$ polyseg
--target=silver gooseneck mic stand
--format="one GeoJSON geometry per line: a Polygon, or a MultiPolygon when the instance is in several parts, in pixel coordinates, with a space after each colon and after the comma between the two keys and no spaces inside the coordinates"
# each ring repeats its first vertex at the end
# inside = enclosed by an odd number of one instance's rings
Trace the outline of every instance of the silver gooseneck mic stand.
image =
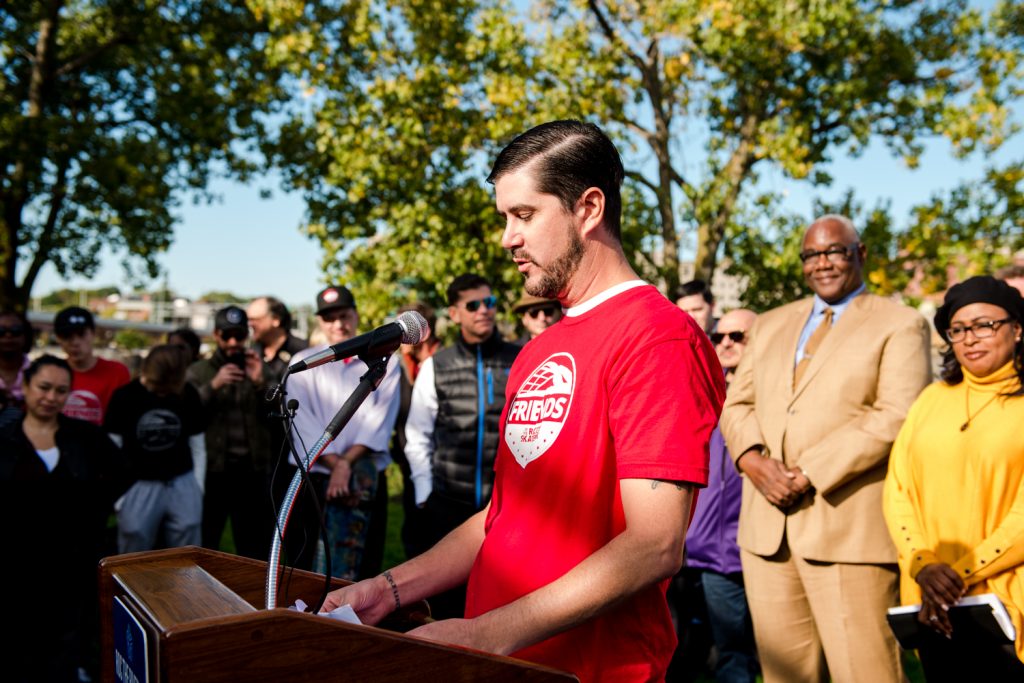
{"type": "MultiPolygon", "coordinates": [[[[303,461],[303,467],[307,473],[329,444],[333,442],[371,392],[379,386],[386,373],[389,356],[374,359],[359,357],[368,367],[368,371],[361,377],[358,385],[328,425],[324,433],[309,450],[303,461]]],[[[295,499],[303,483],[303,472],[297,470],[290,484],[280,509],[269,557],[265,591],[267,610],[276,608],[281,545],[294,504],[295,499]]]]}

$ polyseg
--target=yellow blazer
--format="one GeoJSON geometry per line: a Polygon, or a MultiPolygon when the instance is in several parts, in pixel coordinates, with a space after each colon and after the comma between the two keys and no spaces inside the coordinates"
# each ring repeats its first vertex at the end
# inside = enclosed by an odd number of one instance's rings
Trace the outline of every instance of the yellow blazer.
{"type": "Polygon", "coordinates": [[[731,384],[720,424],[733,459],[755,445],[764,445],[768,456],[802,468],[815,488],[785,512],[774,507],[745,477],[737,543],[745,550],[766,557],[778,552],[785,537],[794,556],[817,561],[851,563],[896,563],[896,552],[883,519],[882,496],[890,449],[914,399],[931,380],[928,323],[917,311],[875,295],[864,293],[853,300],[821,344],[798,386],[793,387],[794,360],[800,333],[812,310],[813,299],[805,299],[764,313],[753,326],[742,361],[731,384]]]}

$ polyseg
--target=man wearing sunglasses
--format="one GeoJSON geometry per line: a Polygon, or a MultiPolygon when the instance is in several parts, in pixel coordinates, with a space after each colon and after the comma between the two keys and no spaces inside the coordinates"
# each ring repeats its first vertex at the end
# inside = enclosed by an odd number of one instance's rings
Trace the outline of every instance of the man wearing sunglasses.
{"type": "Polygon", "coordinates": [[[521,345],[537,337],[552,325],[562,319],[562,311],[561,304],[556,300],[538,297],[525,293],[514,306],[513,311],[519,316],[525,332],[517,342],[521,345]]]}
{"type": "Polygon", "coordinates": [[[258,559],[266,559],[274,521],[269,503],[268,480],[271,446],[266,404],[262,401],[264,388],[272,380],[268,368],[253,350],[246,347],[249,334],[248,319],[244,310],[236,306],[228,306],[215,312],[213,336],[217,347],[212,356],[195,362],[189,367],[187,378],[197,389],[208,420],[206,431],[207,469],[203,508],[203,545],[218,550],[224,528],[230,518],[236,551],[240,555],[258,559]]]}
{"type": "Polygon", "coordinates": [[[886,608],[898,605],[896,553],[883,517],[881,499],[890,448],[915,397],[930,382],[929,325],[917,311],[865,291],[863,272],[867,249],[848,217],[832,215],[819,218],[806,230],[800,255],[805,280],[815,295],[762,314],[749,332],[746,350],[731,385],[720,427],[744,480],[738,535],[745,583],[765,681],[902,681],[899,648],[885,620],[886,608]]]}
{"type": "Polygon", "coordinates": [[[491,502],[427,552],[377,578],[331,593],[324,607],[347,601],[370,624],[403,603],[432,595],[468,579],[466,618],[439,620],[416,629],[412,635],[518,657],[575,673],[583,681],[646,681],[663,679],[676,641],[665,597],[666,582],[678,571],[695,488],[707,483],[707,447],[724,396],[722,371],[704,332],[656,288],[638,279],[623,251],[620,235],[622,164],[614,145],[596,125],[574,121],[556,121],[538,126],[517,137],[500,153],[490,175],[503,228],[502,244],[523,277],[526,293],[557,300],[566,308],[565,317],[523,348],[511,369],[495,459],[495,483],[491,502]]]}
{"type": "MultiPolygon", "coordinates": [[[[505,405],[505,388],[510,368],[521,348],[502,339],[495,325],[497,300],[487,279],[475,274],[463,274],[453,280],[447,289],[448,317],[460,330],[455,345],[440,350],[422,363],[415,383],[406,428],[406,453],[415,490],[415,503],[423,508],[427,534],[424,547],[429,548],[489,503],[494,476],[494,459],[499,437],[499,421],[505,405]]],[[[465,587],[457,586],[431,599],[432,612],[436,618],[462,616],[465,602],[465,587]]]]}

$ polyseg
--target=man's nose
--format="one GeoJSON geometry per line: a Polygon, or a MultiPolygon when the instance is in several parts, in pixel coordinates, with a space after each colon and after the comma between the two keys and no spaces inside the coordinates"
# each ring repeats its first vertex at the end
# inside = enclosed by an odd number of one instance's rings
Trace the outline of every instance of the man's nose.
{"type": "Polygon", "coordinates": [[[503,249],[510,250],[522,246],[522,236],[513,225],[513,221],[507,221],[501,237],[501,245],[503,249]]]}

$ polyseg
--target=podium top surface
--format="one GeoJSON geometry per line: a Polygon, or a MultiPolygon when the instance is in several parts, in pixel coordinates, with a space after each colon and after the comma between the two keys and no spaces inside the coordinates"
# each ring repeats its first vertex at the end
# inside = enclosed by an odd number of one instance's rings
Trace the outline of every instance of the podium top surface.
{"type": "Polygon", "coordinates": [[[135,598],[137,603],[157,626],[165,631],[175,626],[204,619],[255,612],[255,608],[227,587],[203,568],[185,558],[163,558],[159,561],[117,567],[112,577],[124,590],[135,598]]]}

